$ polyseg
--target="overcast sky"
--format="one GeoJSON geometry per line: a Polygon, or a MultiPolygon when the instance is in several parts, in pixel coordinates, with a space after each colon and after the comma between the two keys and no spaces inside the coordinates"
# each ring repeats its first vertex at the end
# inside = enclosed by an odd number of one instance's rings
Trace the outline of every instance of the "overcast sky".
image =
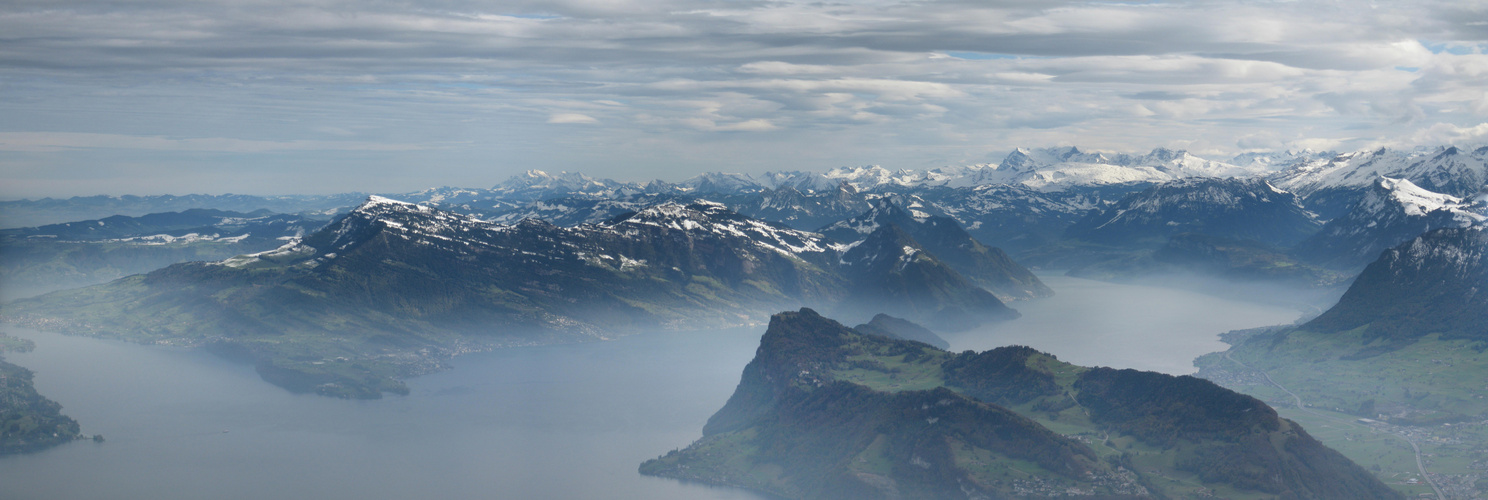
{"type": "Polygon", "coordinates": [[[399,192],[440,185],[488,187],[523,169],[567,170],[626,180],[681,179],[701,171],[818,170],[853,165],[917,168],[998,161],[1014,147],[1075,145],[1094,150],[1140,153],[1162,145],[1218,158],[1257,149],[1352,149],[1488,143],[1488,1],[1186,2],[892,1],[838,3],[774,1],[598,0],[533,1],[9,0],[0,4],[0,198],[110,194],[399,192]]]}

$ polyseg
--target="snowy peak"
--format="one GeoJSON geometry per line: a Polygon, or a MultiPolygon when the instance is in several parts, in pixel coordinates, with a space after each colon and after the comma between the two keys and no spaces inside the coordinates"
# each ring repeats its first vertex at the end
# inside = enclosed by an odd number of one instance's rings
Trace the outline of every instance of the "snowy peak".
{"type": "Polygon", "coordinates": [[[1463,199],[1450,195],[1432,192],[1417,186],[1408,180],[1385,177],[1379,177],[1361,207],[1368,212],[1388,201],[1399,207],[1407,216],[1421,216],[1439,210],[1457,210],[1464,207],[1463,199]]]}
{"type": "Polygon", "coordinates": [[[872,166],[833,169],[825,174],[826,177],[851,184],[861,192],[878,188],[901,188],[926,187],[943,185],[956,178],[959,174],[938,169],[926,171],[902,169],[892,171],[876,165],[872,166]]]}
{"type": "Polygon", "coordinates": [[[633,184],[619,182],[609,179],[597,179],[581,173],[562,171],[554,174],[539,170],[530,170],[512,177],[491,189],[492,194],[522,199],[544,199],[563,196],[585,195],[594,196],[612,196],[620,193],[641,191],[641,187],[633,184]]]}
{"type": "Polygon", "coordinates": [[[1229,160],[1230,164],[1262,171],[1275,171],[1285,169],[1305,162],[1323,160],[1338,156],[1338,152],[1326,151],[1319,152],[1309,149],[1297,150],[1299,151],[1288,150],[1276,152],[1251,152],[1239,154],[1229,160]]]}
{"type": "Polygon", "coordinates": [[[634,214],[624,218],[619,222],[629,224],[637,224],[670,227],[677,230],[690,229],[700,225],[713,223],[715,217],[721,216],[732,213],[722,204],[701,200],[690,203],[666,202],[645,207],[634,214]]]}
{"type": "Polygon", "coordinates": [[[852,256],[844,256],[844,262],[861,262],[865,255],[858,249],[878,249],[871,252],[877,259],[889,254],[885,243],[874,240],[892,237],[908,240],[912,243],[889,245],[904,250],[893,255],[909,255],[913,252],[927,252],[941,263],[971,282],[984,288],[1003,300],[1013,300],[1047,296],[1053,293],[1028,270],[1015,262],[999,249],[986,246],[972,237],[952,217],[934,216],[920,209],[926,208],[920,199],[908,196],[898,202],[887,196],[874,200],[871,210],[860,215],[825,227],[819,232],[835,241],[842,242],[852,256]]]}
{"type": "Polygon", "coordinates": [[[1450,146],[1431,150],[1400,151],[1383,148],[1342,154],[1328,158],[1302,162],[1275,174],[1271,178],[1277,185],[1303,196],[1330,189],[1366,189],[1381,177],[1405,179],[1426,190],[1463,197],[1476,193],[1488,180],[1488,150],[1480,149],[1469,152],[1450,146]]]}
{"type": "Polygon", "coordinates": [[[497,226],[466,215],[436,209],[425,205],[412,203],[374,195],[351,212],[336,224],[351,225],[370,225],[394,230],[401,233],[413,235],[436,235],[460,232],[467,232],[471,229],[489,229],[497,226]]]}
{"type": "Polygon", "coordinates": [[[1074,147],[1041,149],[1018,149],[1009,155],[994,169],[996,176],[986,172],[978,172],[980,184],[995,183],[1018,184],[1045,192],[1064,190],[1068,188],[1137,183],[1159,183],[1183,178],[1249,176],[1257,175],[1261,171],[1255,166],[1241,166],[1200,158],[1185,151],[1157,148],[1144,155],[1088,153],[1074,147]]]}
{"type": "Polygon", "coordinates": [[[912,263],[919,256],[928,257],[921,245],[896,224],[889,223],[876,228],[843,255],[842,262],[846,265],[868,269],[877,269],[881,271],[889,269],[902,269],[912,263]]]}
{"type": "Polygon", "coordinates": [[[854,217],[831,224],[817,231],[835,240],[849,243],[863,240],[868,235],[887,225],[901,225],[922,223],[931,216],[921,211],[908,210],[898,205],[887,196],[872,201],[868,211],[854,217]]]}
{"type": "Polygon", "coordinates": [[[885,312],[913,317],[934,327],[949,331],[964,329],[988,319],[1007,319],[1017,317],[1017,313],[1007,307],[993,294],[975,284],[930,251],[907,231],[894,223],[879,227],[841,255],[840,264],[851,280],[850,294],[859,311],[885,312]]]}
{"type": "Polygon", "coordinates": [[[821,173],[797,171],[788,171],[784,172],[767,172],[761,176],[762,183],[777,190],[790,188],[803,193],[831,192],[840,189],[843,184],[841,180],[831,178],[821,173]]]}
{"type": "Polygon", "coordinates": [[[628,216],[624,216],[603,226],[618,229],[636,226],[644,226],[688,233],[694,236],[744,239],[758,246],[786,255],[820,254],[832,251],[822,235],[796,230],[755,219],[733,212],[721,204],[703,200],[686,204],[669,202],[651,206],[628,216]]]}
{"type": "Polygon", "coordinates": [[[677,185],[686,191],[695,194],[707,194],[711,193],[732,194],[761,191],[767,187],[748,174],[736,173],[709,172],[698,175],[683,181],[677,185]]]}
{"type": "Polygon", "coordinates": [[[294,240],[276,250],[227,259],[221,263],[233,267],[256,266],[291,266],[316,267],[381,236],[432,246],[456,250],[474,245],[484,245],[490,234],[506,230],[510,227],[486,222],[468,216],[436,209],[426,206],[374,195],[355,209],[316,232],[300,240],[294,240]]]}
{"type": "Polygon", "coordinates": [[[825,177],[854,185],[857,189],[862,190],[870,189],[877,186],[890,184],[894,173],[878,165],[870,165],[861,167],[841,167],[829,170],[824,175],[825,177]]]}
{"type": "Polygon", "coordinates": [[[1379,256],[1382,251],[1407,241],[1425,232],[1440,228],[1467,227],[1483,224],[1488,213],[1488,205],[1424,189],[1405,179],[1380,177],[1347,213],[1328,222],[1318,233],[1299,244],[1293,253],[1309,262],[1346,271],[1355,271],[1379,256]]]}
{"type": "Polygon", "coordinates": [[[352,211],[355,214],[370,216],[375,216],[379,214],[410,211],[415,212],[426,213],[433,210],[429,207],[413,203],[393,199],[381,196],[373,195],[352,211]]]}
{"type": "Polygon", "coordinates": [[[998,165],[997,170],[1012,173],[1020,173],[1030,171],[1035,169],[1041,164],[1030,156],[1030,152],[1022,148],[1018,148],[1005,157],[1002,162],[998,165]]]}
{"type": "Polygon", "coordinates": [[[1418,185],[1432,191],[1466,197],[1475,195],[1488,181],[1488,152],[1481,149],[1468,153],[1456,147],[1447,147],[1427,160],[1409,166],[1410,179],[1418,185]]]}
{"type": "Polygon", "coordinates": [[[1177,151],[1164,148],[1156,148],[1143,158],[1144,160],[1162,163],[1173,161],[1179,161],[1191,157],[1187,151],[1177,150],[1177,151]]]}
{"type": "MultiPolygon", "coordinates": [[[[1407,180],[1381,177],[1352,213],[1347,218],[1374,226],[1385,224],[1397,217],[1430,219],[1430,228],[1443,227],[1467,227],[1481,224],[1488,219],[1488,206],[1473,198],[1465,199],[1424,189],[1407,180]]],[[[1415,233],[1425,232],[1424,228],[1415,233]]]]}

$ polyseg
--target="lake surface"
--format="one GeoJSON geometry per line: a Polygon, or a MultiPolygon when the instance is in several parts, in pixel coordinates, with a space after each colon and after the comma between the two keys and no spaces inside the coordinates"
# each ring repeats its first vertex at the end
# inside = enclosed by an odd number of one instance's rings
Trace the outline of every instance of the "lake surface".
{"type": "Polygon", "coordinates": [[[1017,320],[985,326],[971,331],[942,335],[951,345],[952,351],[971,350],[980,351],[1006,345],[1024,345],[1056,355],[1061,360],[1081,365],[1148,370],[1177,375],[1196,373],[1192,359],[1207,353],[1225,350],[1229,347],[1218,340],[1218,334],[1237,329],[1292,323],[1302,315],[1297,309],[1221,298],[1183,289],[1117,284],[1057,275],[1039,275],[1040,279],[1057,292],[1052,298],[1008,303],[1023,315],[1017,320]]]}
{"type": "MultiPolygon", "coordinates": [[[[231,362],[201,352],[58,335],[7,327],[6,332],[36,341],[34,353],[6,355],[8,360],[35,370],[37,390],[63,404],[65,413],[81,422],[85,434],[103,433],[107,443],[76,442],[37,454],[0,458],[0,499],[266,499],[289,498],[758,499],[746,492],[639,476],[638,463],[697,440],[705,420],[727,400],[755,349],[764,327],[705,332],[664,332],[600,343],[509,349],[457,358],[455,369],[409,380],[412,395],[373,401],[347,401],[290,393],[261,381],[250,366],[231,362]]],[[[1075,363],[1190,373],[1192,357],[1224,348],[1214,336],[1231,329],[1291,322],[1296,311],[1217,298],[1180,290],[1112,284],[1055,276],[1041,276],[1058,294],[1053,298],[1012,304],[1024,314],[1019,320],[946,337],[954,349],[986,349],[1012,343],[1030,345],[1075,363]]]]}

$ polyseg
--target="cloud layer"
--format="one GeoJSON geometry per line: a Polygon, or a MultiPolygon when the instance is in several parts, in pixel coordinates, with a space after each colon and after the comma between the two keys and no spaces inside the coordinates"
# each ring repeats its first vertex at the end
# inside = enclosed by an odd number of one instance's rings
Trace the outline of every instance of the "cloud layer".
{"type": "MultiPolygon", "coordinates": [[[[526,168],[570,169],[623,178],[679,178],[700,170],[818,169],[864,162],[907,167],[991,161],[1013,147],[1073,144],[1117,152],[1176,146],[1214,155],[1273,148],[1399,146],[1484,139],[1488,118],[1488,6],[1480,2],[1188,2],[876,1],[845,3],[699,0],[423,1],[144,0],[127,2],[17,0],[0,7],[0,154],[1,196],[245,189],[213,184],[247,171],[267,177],[293,171],[299,191],[398,190],[437,184],[488,185],[526,168]],[[103,172],[122,177],[88,183],[103,172]]],[[[256,189],[279,189],[290,181],[280,178],[256,189]]]]}

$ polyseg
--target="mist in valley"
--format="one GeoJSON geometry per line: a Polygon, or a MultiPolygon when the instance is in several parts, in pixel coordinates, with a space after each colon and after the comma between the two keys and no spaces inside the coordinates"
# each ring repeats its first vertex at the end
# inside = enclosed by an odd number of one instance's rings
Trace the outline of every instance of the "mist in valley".
{"type": "MultiPolygon", "coordinates": [[[[344,400],[290,392],[262,381],[251,365],[196,350],[143,345],[9,328],[11,335],[35,340],[36,351],[6,357],[35,371],[37,389],[62,404],[65,412],[82,423],[84,433],[105,435],[105,443],[79,442],[36,454],[0,458],[0,483],[20,498],[60,495],[78,499],[261,498],[288,497],[349,498],[426,496],[473,497],[495,490],[520,498],[760,498],[751,493],[638,475],[636,465],[698,438],[704,423],[730,396],[746,363],[753,357],[764,325],[719,330],[647,332],[600,342],[500,349],[454,357],[451,369],[407,379],[410,394],[368,401],[344,400]]],[[[1178,288],[1108,283],[1056,275],[1042,275],[1054,297],[1009,303],[1023,316],[960,332],[940,332],[954,350],[984,350],[1011,344],[1032,346],[1072,363],[1188,374],[1195,356],[1226,348],[1216,337],[1226,330],[1289,323],[1299,316],[1298,309],[1218,297],[1178,288]]],[[[850,325],[868,318],[839,318],[850,325]]]]}
{"type": "MultiPolygon", "coordinates": [[[[1193,359],[1207,353],[1225,350],[1229,346],[1219,341],[1218,334],[1232,330],[1293,323],[1303,312],[1289,304],[1261,303],[1198,292],[1186,287],[1157,286],[1165,281],[1154,280],[1145,284],[1120,284],[1056,275],[1044,274],[1039,278],[1057,291],[1054,297],[1010,304],[1022,313],[1022,317],[1013,321],[987,324],[970,331],[942,334],[950,342],[952,351],[969,350],[980,351],[1006,345],[1025,345],[1058,356],[1061,360],[1079,365],[1148,370],[1177,375],[1194,374],[1193,359]]],[[[1220,281],[1206,280],[1208,285],[1218,285],[1220,281]]]]}

